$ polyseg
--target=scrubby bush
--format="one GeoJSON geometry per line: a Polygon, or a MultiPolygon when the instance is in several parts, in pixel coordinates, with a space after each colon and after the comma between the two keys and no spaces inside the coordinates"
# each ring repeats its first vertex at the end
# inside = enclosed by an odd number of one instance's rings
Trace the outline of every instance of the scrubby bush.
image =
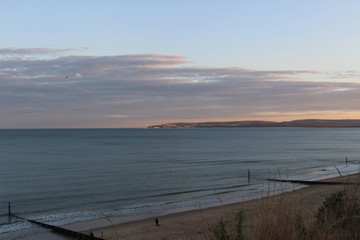
{"type": "Polygon", "coordinates": [[[236,216],[236,240],[245,240],[245,234],[244,230],[243,225],[245,218],[243,211],[240,211],[236,216]]]}
{"type": "Polygon", "coordinates": [[[345,191],[340,191],[332,194],[326,198],[322,205],[318,210],[316,217],[319,224],[323,224],[331,222],[333,223],[334,227],[339,227],[343,223],[348,223],[354,220],[358,220],[358,218],[360,211],[358,200],[357,196],[350,195],[345,191]]]}
{"type": "Polygon", "coordinates": [[[226,222],[225,220],[221,218],[218,222],[217,225],[213,227],[210,231],[212,232],[214,239],[219,240],[228,240],[230,239],[226,229],[226,222]]]}
{"type": "Polygon", "coordinates": [[[327,197],[321,206],[318,210],[316,214],[316,218],[312,232],[311,230],[312,239],[360,239],[360,214],[359,199],[354,194],[350,194],[346,191],[340,191],[334,193],[327,197]]]}

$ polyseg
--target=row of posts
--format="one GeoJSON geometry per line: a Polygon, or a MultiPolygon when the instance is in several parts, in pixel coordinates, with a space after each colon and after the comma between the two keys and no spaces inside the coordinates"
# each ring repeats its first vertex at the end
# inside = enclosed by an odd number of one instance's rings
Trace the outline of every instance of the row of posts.
{"type": "MultiPolygon", "coordinates": [[[[250,183],[251,178],[251,174],[249,168],[248,170],[248,183],[250,183]]],[[[346,162],[346,168],[348,165],[348,159],[346,155],[345,164],[346,162]]]]}

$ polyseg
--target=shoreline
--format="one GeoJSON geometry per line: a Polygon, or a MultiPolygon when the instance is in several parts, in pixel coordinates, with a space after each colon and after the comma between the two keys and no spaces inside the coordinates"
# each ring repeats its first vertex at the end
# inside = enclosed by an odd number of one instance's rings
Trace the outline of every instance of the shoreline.
{"type": "MultiPolygon", "coordinates": [[[[259,204],[270,203],[280,198],[301,198],[303,207],[310,211],[318,208],[329,194],[349,187],[349,185],[311,185],[288,191],[279,193],[269,191],[266,195],[264,194],[261,198],[212,207],[162,215],[150,216],[145,219],[139,219],[134,221],[117,224],[110,219],[103,219],[102,224],[98,224],[97,226],[86,223],[72,224],[71,229],[80,231],[84,233],[92,232],[98,237],[102,237],[107,240],[125,239],[126,240],[145,239],[149,240],[168,239],[195,239],[200,236],[204,229],[204,224],[208,226],[216,223],[217,219],[227,216],[231,216],[236,214],[240,210],[244,211],[245,216],[251,216],[259,204]],[[159,221],[160,226],[156,226],[155,221],[156,217],[159,221]]],[[[324,180],[334,182],[349,182],[360,183],[360,173],[353,174],[324,180]]]]}

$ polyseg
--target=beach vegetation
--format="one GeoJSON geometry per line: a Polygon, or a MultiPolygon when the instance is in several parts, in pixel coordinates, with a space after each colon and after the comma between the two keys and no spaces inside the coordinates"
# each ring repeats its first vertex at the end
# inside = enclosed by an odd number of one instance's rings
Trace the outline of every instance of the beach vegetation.
{"type": "Polygon", "coordinates": [[[360,208],[359,199],[356,191],[341,190],[333,193],[326,197],[324,201],[319,206],[311,210],[307,209],[303,206],[301,197],[287,198],[283,196],[279,196],[270,201],[260,201],[256,210],[250,211],[239,211],[234,218],[225,219],[221,218],[217,222],[210,230],[210,239],[221,240],[289,240],[317,240],[340,239],[360,239],[360,208]]]}
{"type": "Polygon", "coordinates": [[[243,212],[244,211],[239,211],[236,216],[236,240],[245,240],[245,234],[243,224],[244,224],[245,216],[243,212]]]}
{"type": "MultiPolygon", "coordinates": [[[[319,224],[324,224],[330,221],[334,221],[334,223],[340,223],[345,220],[351,220],[355,216],[360,214],[360,210],[357,197],[350,195],[345,191],[340,191],[332,194],[326,198],[322,205],[318,210],[316,217],[319,224]]],[[[335,224],[338,225],[340,224],[335,224]]]]}
{"type": "Polygon", "coordinates": [[[216,225],[212,228],[210,230],[212,234],[214,239],[219,240],[230,240],[230,238],[227,232],[226,227],[226,221],[222,218],[220,219],[219,219],[216,225]]]}
{"type": "Polygon", "coordinates": [[[243,211],[239,211],[235,216],[235,218],[230,221],[228,221],[223,218],[218,219],[216,224],[213,226],[209,228],[211,234],[207,235],[209,239],[218,240],[232,240],[230,239],[239,240],[246,240],[246,237],[243,223],[244,225],[245,216],[243,211]]]}

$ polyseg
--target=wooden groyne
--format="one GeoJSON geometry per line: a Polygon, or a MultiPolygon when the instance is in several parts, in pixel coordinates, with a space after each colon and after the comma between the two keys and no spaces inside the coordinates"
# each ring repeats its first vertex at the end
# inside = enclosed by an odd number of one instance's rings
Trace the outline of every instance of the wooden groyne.
{"type": "Polygon", "coordinates": [[[85,240],[104,240],[103,238],[99,238],[92,235],[89,235],[71,230],[56,226],[55,226],[37,221],[21,217],[10,213],[11,216],[14,217],[25,220],[30,222],[41,226],[52,230],[58,233],[59,233],[75,238],[85,240]]]}
{"type": "Polygon", "coordinates": [[[269,181],[282,182],[295,183],[309,185],[359,185],[359,183],[344,182],[340,182],[316,181],[297,180],[292,180],[278,179],[265,179],[269,181]]]}

